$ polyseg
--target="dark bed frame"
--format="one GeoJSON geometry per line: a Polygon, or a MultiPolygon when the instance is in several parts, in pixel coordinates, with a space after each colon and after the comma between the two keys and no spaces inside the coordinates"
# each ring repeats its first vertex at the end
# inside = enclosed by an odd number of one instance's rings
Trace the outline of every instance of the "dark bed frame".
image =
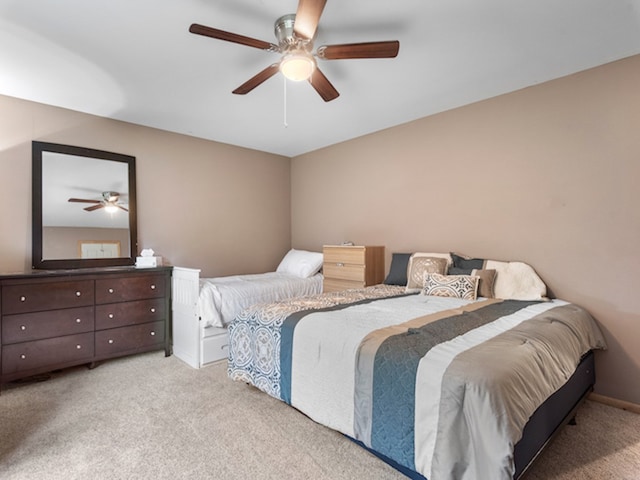
{"type": "MultiPolygon", "coordinates": [[[[522,479],[533,463],[564,425],[574,421],[576,411],[593,389],[595,382],[595,373],[594,354],[590,351],[582,359],[575,372],[564,385],[544,402],[534,413],[525,426],[521,440],[517,443],[514,449],[515,469],[514,480],[522,479]]],[[[414,480],[428,480],[424,476],[367,447],[358,440],[350,439],[408,477],[414,480]]]]}

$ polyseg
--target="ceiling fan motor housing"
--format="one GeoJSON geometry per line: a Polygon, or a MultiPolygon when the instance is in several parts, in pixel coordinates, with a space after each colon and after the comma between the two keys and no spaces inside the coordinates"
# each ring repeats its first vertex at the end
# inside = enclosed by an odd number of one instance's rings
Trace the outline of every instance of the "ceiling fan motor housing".
{"type": "Polygon", "coordinates": [[[282,53],[286,53],[294,51],[310,53],[313,47],[313,43],[312,39],[300,37],[295,34],[294,29],[296,14],[287,14],[277,19],[274,25],[274,33],[282,53]]]}
{"type": "Polygon", "coordinates": [[[117,201],[120,195],[118,192],[108,191],[106,191],[102,193],[102,194],[104,201],[107,202],[112,203],[117,201]]]}
{"type": "Polygon", "coordinates": [[[274,25],[274,32],[279,45],[284,49],[296,45],[298,41],[294,33],[295,14],[287,14],[277,19],[274,25]]]}

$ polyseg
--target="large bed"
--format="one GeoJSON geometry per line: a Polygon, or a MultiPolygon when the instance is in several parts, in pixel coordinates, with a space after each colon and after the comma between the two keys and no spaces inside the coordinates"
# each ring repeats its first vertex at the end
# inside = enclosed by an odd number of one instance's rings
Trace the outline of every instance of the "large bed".
{"type": "Polygon", "coordinates": [[[389,284],[305,297],[247,308],[229,325],[230,341],[228,372],[231,379],[244,381],[300,410],[314,421],[341,432],[412,478],[445,479],[507,479],[520,477],[556,430],[569,419],[595,382],[592,350],[606,345],[594,319],[583,309],[566,301],[546,299],[544,285],[530,266],[517,262],[497,262],[439,254],[411,255],[404,285],[389,284]],[[411,288],[412,278],[423,278],[421,288],[411,288]],[[487,295],[489,283],[492,296],[478,296],[479,291],[487,295]]]}
{"type": "Polygon", "coordinates": [[[195,368],[199,368],[227,358],[228,339],[227,326],[243,309],[255,304],[264,304],[294,297],[321,293],[323,277],[319,271],[322,264],[322,253],[291,249],[280,262],[276,271],[256,274],[237,275],[209,278],[200,278],[200,269],[174,267],[172,276],[173,352],[176,356],[195,368]]]}

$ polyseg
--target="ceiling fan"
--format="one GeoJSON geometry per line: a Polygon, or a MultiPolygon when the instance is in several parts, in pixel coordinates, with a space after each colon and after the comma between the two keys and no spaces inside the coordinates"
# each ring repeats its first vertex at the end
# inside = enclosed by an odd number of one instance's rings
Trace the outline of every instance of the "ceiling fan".
{"type": "Polygon", "coordinates": [[[69,198],[67,202],[86,203],[96,204],[83,209],[90,212],[103,208],[109,212],[114,212],[120,209],[128,212],[128,209],[123,206],[119,201],[121,195],[117,192],[111,191],[102,192],[102,199],[100,200],[89,199],[69,198]]]}
{"type": "Polygon", "coordinates": [[[313,54],[313,41],[326,0],[299,0],[296,14],[285,15],[276,20],[274,27],[277,45],[272,43],[193,23],[188,30],[192,33],[282,54],[280,61],[269,66],[257,74],[233,91],[234,94],[246,94],[280,71],[286,78],[296,81],[308,80],[321,97],[327,102],[333,100],[339,96],[338,92],[318,67],[315,57],[326,60],[374,58],[395,58],[399,50],[399,41],[389,41],[343,44],[321,46],[313,54]]]}

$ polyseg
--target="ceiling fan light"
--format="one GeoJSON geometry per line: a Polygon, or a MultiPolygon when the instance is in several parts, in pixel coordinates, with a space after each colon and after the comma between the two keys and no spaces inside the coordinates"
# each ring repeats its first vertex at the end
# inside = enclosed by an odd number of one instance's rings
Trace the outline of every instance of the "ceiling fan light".
{"type": "Polygon", "coordinates": [[[284,55],[280,63],[279,69],[286,78],[293,81],[300,81],[307,80],[313,73],[316,65],[314,59],[309,54],[296,52],[284,55]]]}
{"type": "Polygon", "coordinates": [[[108,204],[104,206],[105,210],[105,211],[109,213],[114,213],[118,211],[118,207],[114,204],[108,204]]]}

